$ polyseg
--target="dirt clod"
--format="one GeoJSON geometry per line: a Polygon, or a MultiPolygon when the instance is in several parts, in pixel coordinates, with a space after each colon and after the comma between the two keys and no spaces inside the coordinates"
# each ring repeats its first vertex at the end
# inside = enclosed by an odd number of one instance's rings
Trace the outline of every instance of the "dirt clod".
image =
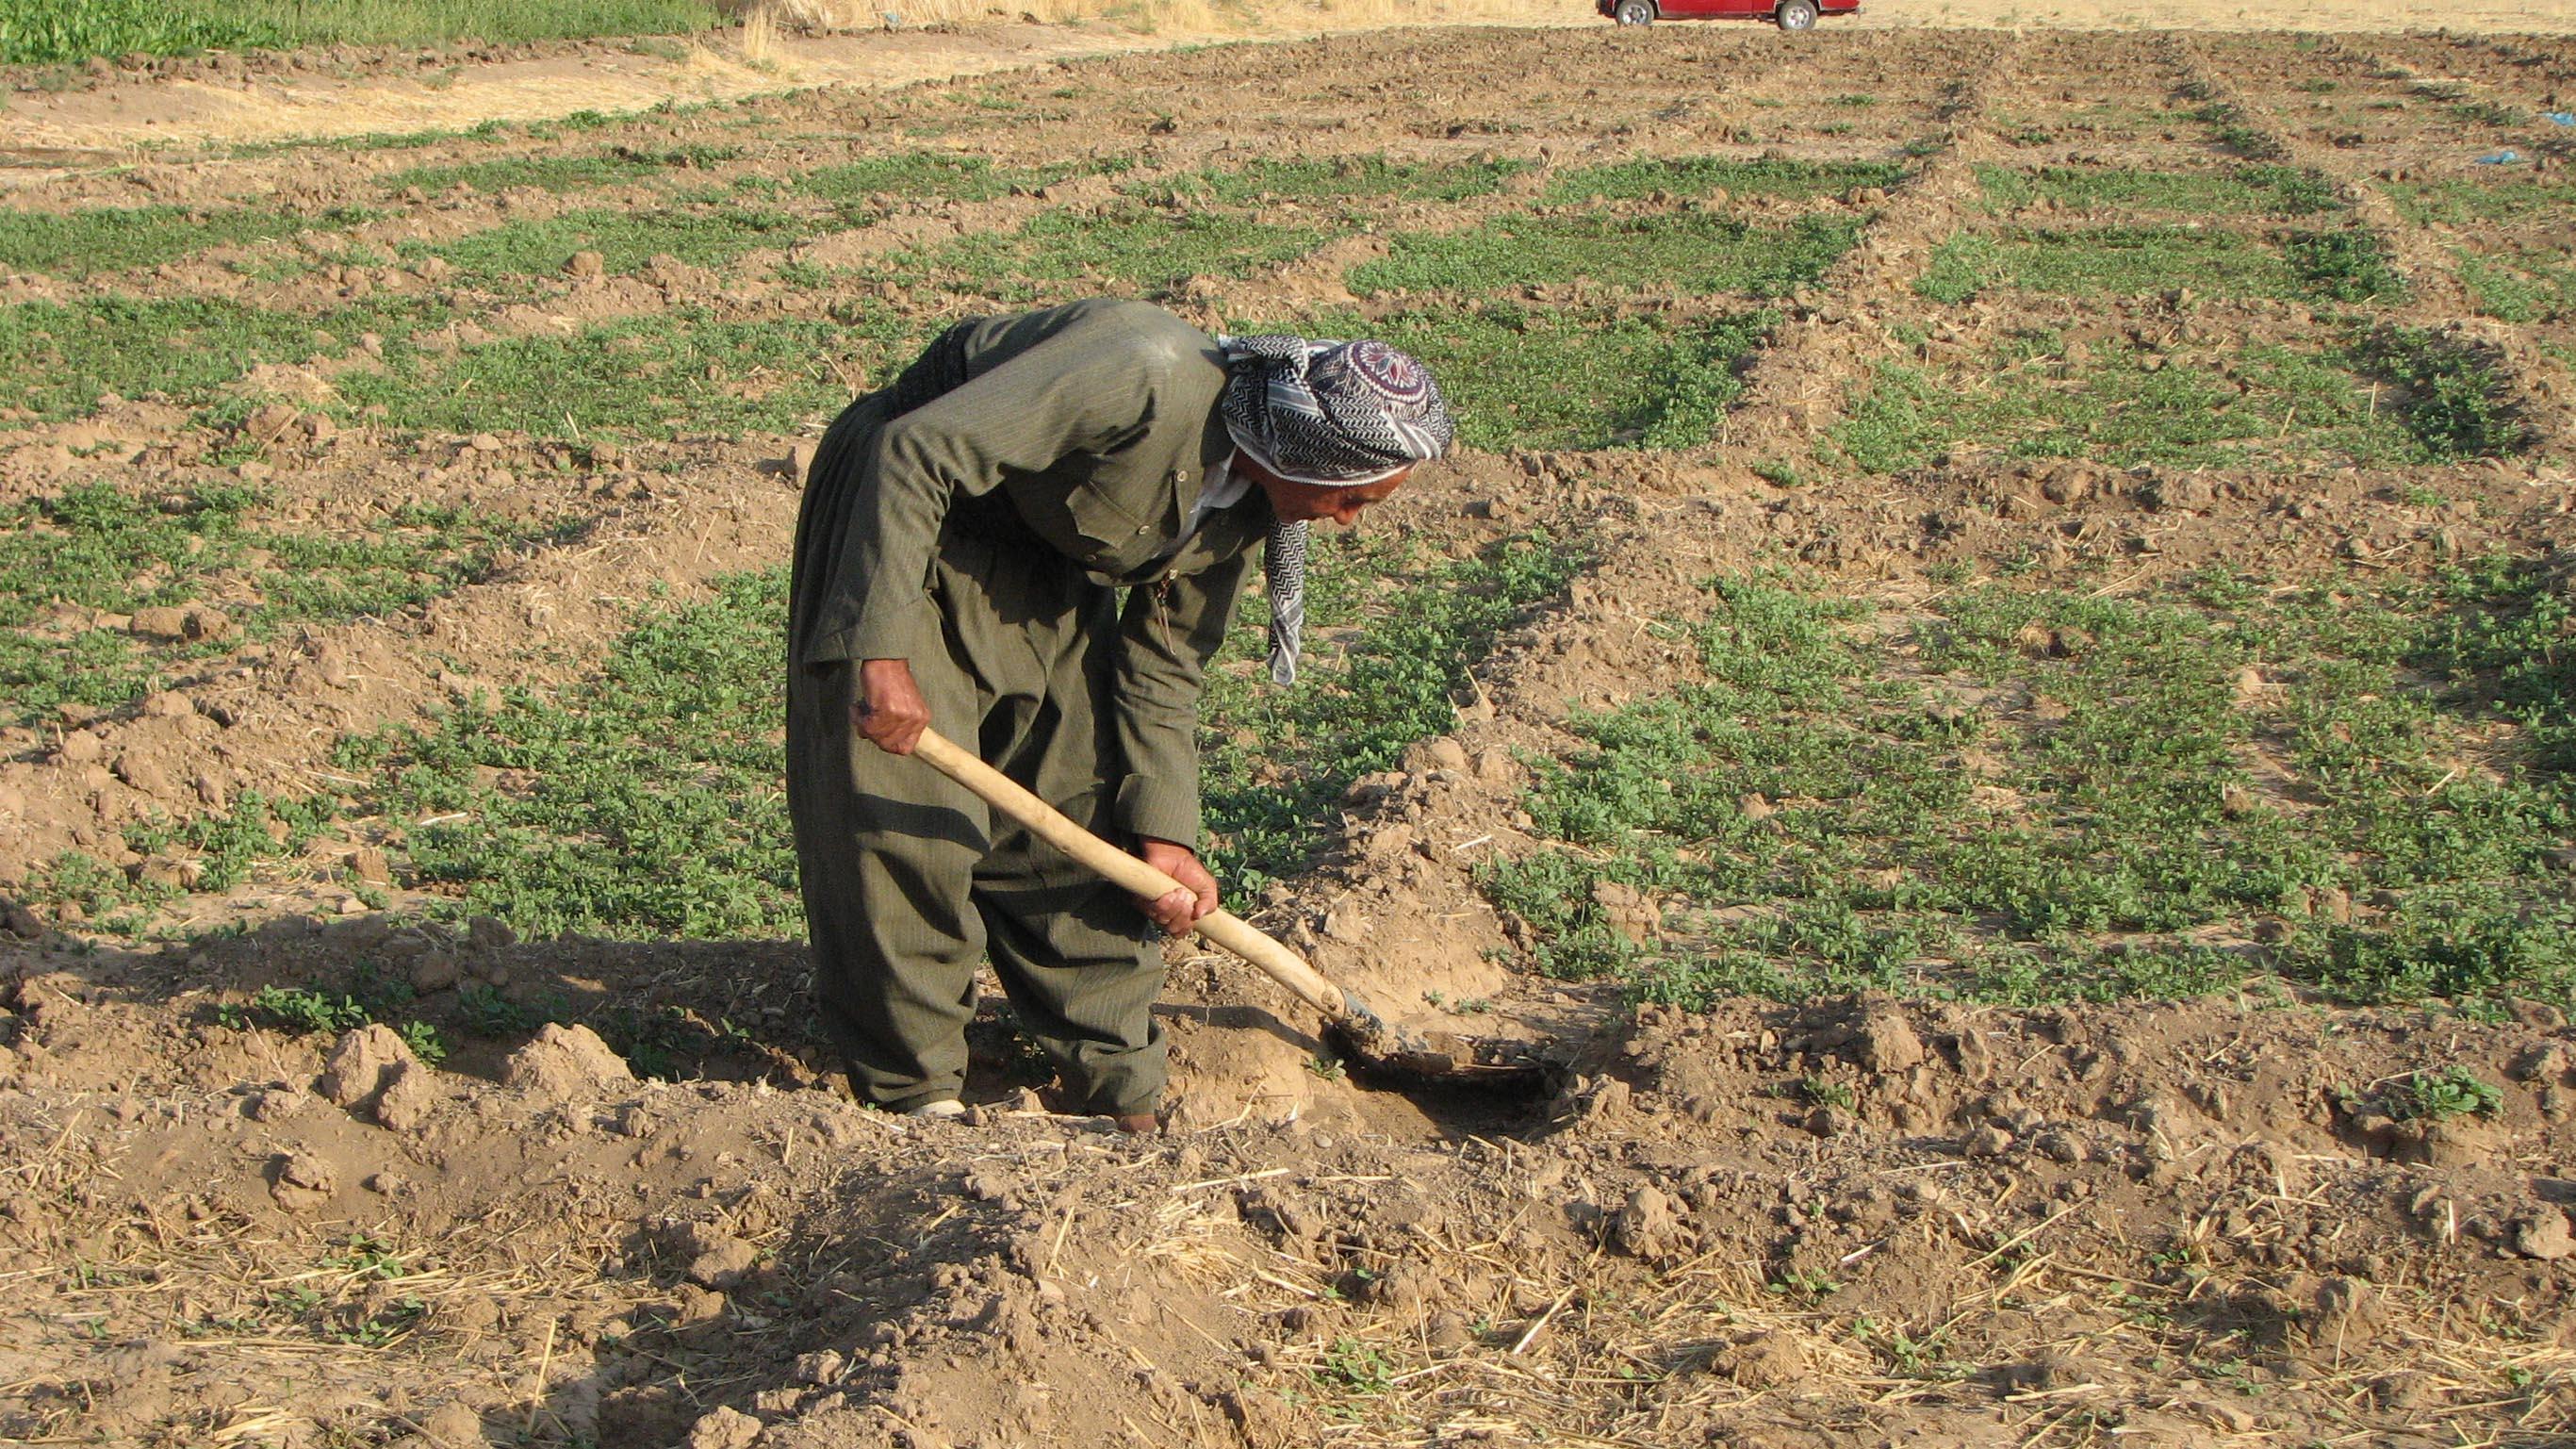
{"type": "Polygon", "coordinates": [[[692,1282],[721,1292],[737,1286],[759,1261],[760,1251],[751,1243],[706,1223],[694,1221],[675,1225],[666,1235],[666,1244],[672,1255],[686,1259],[685,1275],[692,1282]]]}
{"type": "Polygon", "coordinates": [[[317,1095],[341,1108],[356,1108],[384,1090],[401,1068],[418,1066],[417,1059],[398,1033],[379,1022],[344,1033],[334,1044],[313,1087],[317,1095]]]}
{"type": "Polygon", "coordinates": [[[1681,1219],[1681,1204],[1660,1189],[1646,1184],[1635,1189],[1611,1220],[1612,1242],[1631,1256],[1650,1259],[1669,1257],[1687,1248],[1687,1231],[1681,1219]]]}
{"type": "Polygon", "coordinates": [[[529,1044],[511,1055],[502,1074],[505,1084],[544,1098],[568,1101],[632,1088],[636,1082],[626,1062],[588,1026],[550,1023],[541,1028],[529,1044]]]}
{"type": "Polygon", "coordinates": [[[699,1418],[691,1427],[687,1439],[687,1449],[749,1449],[761,1435],[763,1426],[760,1420],[730,1407],[719,1407],[699,1418]]]}
{"type": "Polygon", "coordinates": [[[1759,1391],[1783,1387],[1795,1383],[1807,1372],[1806,1358],[1793,1338],[1784,1333],[1764,1332],[1718,1352],[1709,1363],[1711,1371],[1748,1390],[1759,1391]]]}
{"type": "Polygon", "coordinates": [[[336,1193],[339,1181],[336,1168],[325,1158],[306,1152],[288,1154],[274,1166],[270,1191],[274,1200],[289,1211],[307,1211],[323,1205],[336,1193]]]}
{"type": "Polygon", "coordinates": [[[435,1070],[415,1060],[396,1063],[393,1067],[372,1112],[376,1121],[386,1129],[406,1136],[416,1134],[427,1124],[442,1098],[435,1070]]]}
{"type": "Polygon", "coordinates": [[[2555,1261],[2576,1254],[2576,1232],[2572,1232],[2567,1214],[2554,1207],[2545,1207],[2516,1223],[2513,1235],[2513,1247],[2521,1256],[2543,1261],[2555,1261]]]}

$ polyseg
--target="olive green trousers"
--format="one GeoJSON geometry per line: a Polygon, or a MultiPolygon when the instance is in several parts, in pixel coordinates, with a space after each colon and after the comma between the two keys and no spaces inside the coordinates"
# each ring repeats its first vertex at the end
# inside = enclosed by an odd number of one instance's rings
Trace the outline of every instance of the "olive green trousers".
{"type": "MultiPolygon", "coordinates": [[[[788,683],[787,781],[820,1017],[862,1099],[899,1110],[960,1095],[968,1062],[963,1030],[974,1013],[976,967],[988,958],[1025,1031],[1052,1059],[1076,1111],[1123,1114],[1155,1111],[1165,1085],[1166,1045],[1150,1010],[1165,980],[1157,933],[1133,901],[921,761],[886,754],[853,728],[857,661],[799,668],[792,639],[788,683]]],[[[919,651],[909,662],[935,727],[1088,828],[1102,830],[1122,764],[1104,720],[1117,633],[1117,594],[1031,535],[998,496],[960,502],[945,526],[930,586],[941,615],[944,649],[919,651]]],[[[857,487],[865,438],[827,437],[808,485],[807,512],[816,488],[857,487]]],[[[793,592],[809,585],[801,548],[793,592]]]]}

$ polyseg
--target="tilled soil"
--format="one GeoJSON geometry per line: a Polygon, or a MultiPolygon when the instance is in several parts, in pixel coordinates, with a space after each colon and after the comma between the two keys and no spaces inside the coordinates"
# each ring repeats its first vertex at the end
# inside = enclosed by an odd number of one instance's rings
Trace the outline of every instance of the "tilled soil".
{"type": "MultiPolygon", "coordinates": [[[[1568,717],[1664,689],[1692,663],[1654,624],[1691,608],[1711,575],[1795,563],[1852,593],[1903,604],[1938,571],[2011,555],[2040,577],[2136,591],[2206,564],[2279,576],[2353,567],[2397,578],[2494,548],[2563,559],[2570,390],[2563,333],[2469,317],[2450,251],[2529,236],[2498,222],[2443,236],[2406,218],[2392,188],[2470,174],[2419,76],[2498,96],[2571,65],[2563,40],[1862,34],[1799,50],[1745,30],[1643,36],[1416,33],[1050,66],[984,93],[1033,113],[970,138],[1006,166],[1122,158],[1118,186],[1244,162],[1292,132],[1242,95],[1294,96],[1297,153],[1532,161],[1537,182],[1573,166],[1663,154],[1912,160],[1878,196],[1760,207],[1863,216],[1860,243],[1783,309],[1714,445],[1680,452],[1473,452],[1405,491],[1381,525],[1436,551],[1467,552],[1538,524],[1586,531],[1595,560],[1561,605],[1501,642],[1445,734],[1353,789],[1324,861],[1262,902],[1262,922],[1414,1023],[1560,1043],[1565,1071],[1534,1099],[1370,1089],[1328,1065],[1312,1014],[1234,963],[1174,950],[1172,1132],[1136,1142],[1000,1086],[962,1123],[895,1120],[851,1106],[816,1071],[794,942],[542,940],[416,919],[429,894],[386,879],[387,911],[351,887],[357,838],[168,913],[198,935],[165,947],[86,935],[77,916],[12,907],[0,998],[0,1433],[37,1442],[686,1445],[1425,1444],[2551,1443],[2576,1428],[2569,1312],[2576,1038],[2554,1007],[2522,1003],[2504,1020],[2238,999],[2025,1011],[1868,997],[1676,1012],[1533,976],[1473,869],[1529,845],[1525,761],[1569,753],[1568,717]],[[2124,468],[1961,447],[1920,469],[1781,484],[1750,465],[1827,438],[1882,362],[1957,363],[2021,327],[2086,328],[2189,355],[2216,336],[2312,341],[2325,321],[2308,303],[2163,295],[1930,305],[1914,285],[1954,231],[1990,225],[1977,164],[2220,165],[2245,139],[2325,178],[2413,284],[2396,320],[2470,334],[2536,439],[2522,455],[2435,467],[2124,468]],[[360,965],[592,1014],[675,991],[704,1042],[693,1081],[642,1080],[587,1027],[553,1026],[426,1063],[385,1027],[304,1037],[237,1023],[257,987],[331,980],[360,965]],[[2405,1117],[2388,1084],[2457,1066],[2502,1089],[2490,1113],[2405,1117]],[[1865,94],[1828,136],[1796,101],[1865,94]],[[2232,143],[2184,113],[2214,100],[2241,117],[2232,143]]],[[[416,719],[478,689],[579,679],[656,588],[678,599],[785,553],[803,439],[579,441],[514,433],[418,439],[331,417],[329,379],[366,351],[316,349],[238,422],[127,400],[0,439],[0,502],[48,495],[76,476],[150,494],[240,473],[248,429],[273,518],[336,533],[397,497],[573,526],[432,603],[202,658],[141,701],[0,733],[0,886],[155,813],[313,787],[338,736],[416,719]]],[[[141,271],[9,279],[13,301],[192,293],[327,317],[357,296],[412,290],[466,310],[460,345],[705,302],[745,319],[874,298],[930,323],[991,303],[969,275],[775,285],[789,262],[839,266],[1116,197],[1093,175],[976,200],[904,199],[718,273],[662,261],[485,290],[397,262],[263,283],[210,252],[141,271]]],[[[387,196],[386,175],[577,144],[460,138],[392,154],[302,155],[70,175],[33,198],[42,207],[272,199],[392,209],[323,243],[459,238],[512,220],[649,201],[652,188],[387,196]]],[[[973,97],[798,96],[660,123],[633,144],[738,146],[737,174],[787,177],[978,115],[973,97]]],[[[1464,229],[1537,193],[1403,205],[1397,225],[1242,277],[1194,277],[1164,299],[1203,321],[1367,300],[1346,285],[1390,233],[1464,229]]]]}

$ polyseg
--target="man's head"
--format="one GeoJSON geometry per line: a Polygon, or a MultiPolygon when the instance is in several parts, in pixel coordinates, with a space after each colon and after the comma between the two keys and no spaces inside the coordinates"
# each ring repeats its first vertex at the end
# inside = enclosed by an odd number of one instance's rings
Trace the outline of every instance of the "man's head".
{"type": "Polygon", "coordinates": [[[1342,342],[1269,335],[1222,339],[1232,376],[1219,408],[1237,448],[1236,466],[1262,485],[1282,522],[1353,521],[1364,508],[1392,494],[1416,464],[1445,455],[1453,439],[1453,426],[1436,383],[1418,361],[1381,341],[1342,342]]]}
{"type": "Polygon", "coordinates": [[[1355,523],[1363,510],[1390,497],[1412,472],[1412,464],[1364,484],[1323,484],[1283,478],[1239,450],[1233,466],[1260,486],[1269,499],[1278,520],[1284,523],[1329,522],[1345,526],[1355,523]]]}
{"type": "Polygon", "coordinates": [[[1270,662],[1272,680],[1285,687],[1297,678],[1309,522],[1354,522],[1363,509],[1392,495],[1418,464],[1444,455],[1454,431],[1438,386],[1419,362],[1385,343],[1316,341],[1284,335],[1219,338],[1230,377],[1218,408],[1236,448],[1233,466],[1261,485],[1277,516],[1264,557],[1271,609],[1270,662]]]}

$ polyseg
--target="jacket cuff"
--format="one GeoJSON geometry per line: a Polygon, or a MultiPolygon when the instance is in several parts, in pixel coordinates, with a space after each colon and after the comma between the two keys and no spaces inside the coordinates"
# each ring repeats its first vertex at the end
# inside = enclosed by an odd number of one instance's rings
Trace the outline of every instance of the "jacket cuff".
{"type": "Polygon", "coordinates": [[[1114,819],[1119,827],[1136,836],[1166,840],[1199,849],[1200,811],[1196,790],[1173,782],[1140,775],[1128,775],[1120,785],[1114,805],[1114,819]]]}

